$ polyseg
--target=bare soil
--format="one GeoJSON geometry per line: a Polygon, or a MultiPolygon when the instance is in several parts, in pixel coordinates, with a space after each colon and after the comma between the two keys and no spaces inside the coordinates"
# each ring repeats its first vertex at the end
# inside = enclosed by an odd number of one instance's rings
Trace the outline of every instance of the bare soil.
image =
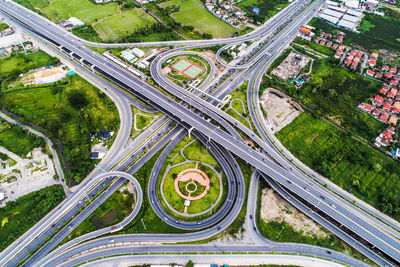
{"type": "Polygon", "coordinates": [[[272,189],[265,189],[262,191],[261,208],[261,218],[266,222],[272,221],[276,221],[280,222],[284,221],[294,228],[298,232],[302,231],[307,235],[324,239],[330,235],[322,229],[319,225],[302,213],[281,197],[272,189]]]}

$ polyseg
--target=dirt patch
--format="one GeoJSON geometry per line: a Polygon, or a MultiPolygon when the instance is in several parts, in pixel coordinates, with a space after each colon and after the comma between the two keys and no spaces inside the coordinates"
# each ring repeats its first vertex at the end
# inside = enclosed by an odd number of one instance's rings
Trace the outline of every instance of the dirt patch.
{"type": "Polygon", "coordinates": [[[92,216],[89,220],[96,228],[96,229],[100,229],[104,228],[104,226],[100,219],[96,216],[92,216]]]}
{"type": "Polygon", "coordinates": [[[199,52],[199,53],[209,58],[214,64],[215,65],[219,67],[216,67],[217,72],[216,74],[218,75],[222,73],[225,69],[225,67],[223,65],[219,64],[216,58],[216,56],[213,52],[208,50],[209,51],[199,52]]]}
{"type": "Polygon", "coordinates": [[[275,221],[280,222],[284,221],[294,228],[297,232],[303,231],[307,235],[324,239],[330,235],[324,231],[322,227],[321,227],[312,220],[299,211],[289,203],[281,197],[272,189],[264,189],[262,192],[261,207],[261,211],[260,215],[262,219],[266,222],[271,221],[275,221]]]}
{"type": "Polygon", "coordinates": [[[268,125],[274,134],[289,124],[299,115],[303,112],[302,108],[296,103],[291,100],[291,99],[281,92],[275,89],[271,88],[267,88],[263,93],[260,99],[260,102],[267,115],[265,119],[267,125],[268,125]]]}
{"type": "Polygon", "coordinates": [[[118,210],[114,208],[107,213],[102,216],[101,220],[104,225],[108,226],[113,224],[113,222],[115,222],[118,217],[119,212],[118,210]]]}
{"type": "Polygon", "coordinates": [[[60,80],[66,77],[67,71],[65,70],[61,67],[56,67],[54,68],[46,69],[37,71],[24,76],[21,80],[22,83],[26,85],[31,84],[43,84],[55,82],[60,80]]]}

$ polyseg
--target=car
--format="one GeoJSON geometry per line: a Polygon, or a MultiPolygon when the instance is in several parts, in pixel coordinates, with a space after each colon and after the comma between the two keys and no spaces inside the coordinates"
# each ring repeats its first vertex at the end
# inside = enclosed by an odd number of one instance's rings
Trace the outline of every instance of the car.
{"type": "Polygon", "coordinates": [[[325,197],[321,195],[320,198],[324,200],[325,198],[325,197]]]}
{"type": "Polygon", "coordinates": [[[332,254],[332,252],[327,250],[326,252],[329,254],[332,254]]]}
{"type": "Polygon", "coordinates": [[[116,226],[111,226],[110,229],[112,230],[116,229],[116,226]]]}

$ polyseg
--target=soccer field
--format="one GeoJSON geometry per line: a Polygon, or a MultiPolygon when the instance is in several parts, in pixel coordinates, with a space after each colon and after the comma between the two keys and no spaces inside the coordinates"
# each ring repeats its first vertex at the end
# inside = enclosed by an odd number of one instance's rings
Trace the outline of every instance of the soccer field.
{"type": "Polygon", "coordinates": [[[181,59],[173,65],[171,67],[177,71],[181,74],[186,76],[192,79],[196,77],[201,73],[205,71],[205,69],[190,61],[186,59],[181,59]]]}

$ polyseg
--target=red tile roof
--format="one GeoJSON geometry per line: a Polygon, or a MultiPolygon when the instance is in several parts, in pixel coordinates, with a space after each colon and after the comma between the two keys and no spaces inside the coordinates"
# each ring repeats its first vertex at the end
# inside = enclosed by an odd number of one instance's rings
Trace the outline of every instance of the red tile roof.
{"type": "Polygon", "coordinates": [[[397,125],[398,119],[396,116],[391,116],[388,123],[391,125],[397,125]]]}

